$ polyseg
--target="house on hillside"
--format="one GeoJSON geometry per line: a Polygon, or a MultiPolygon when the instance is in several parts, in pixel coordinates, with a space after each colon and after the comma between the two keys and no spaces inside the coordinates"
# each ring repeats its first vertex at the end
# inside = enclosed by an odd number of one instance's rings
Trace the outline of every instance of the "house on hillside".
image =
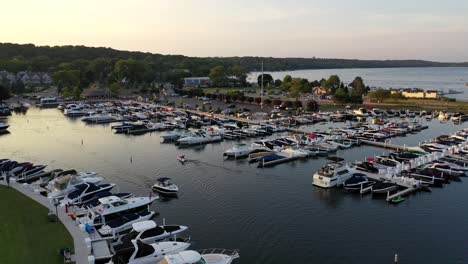
{"type": "Polygon", "coordinates": [[[317,86],[312,89],[312,93],[316,95],[323,95],[327,94],[327,90],[325,88],[318,86],[317,86]]]}

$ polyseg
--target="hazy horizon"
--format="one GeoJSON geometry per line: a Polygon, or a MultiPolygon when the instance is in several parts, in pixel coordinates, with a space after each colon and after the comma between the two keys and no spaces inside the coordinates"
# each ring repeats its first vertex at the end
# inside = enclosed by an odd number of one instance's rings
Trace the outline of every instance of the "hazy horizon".
{"type": "Polygon", "coordinates": [[[13,10],[3,14],[0,19],[4,26],[0,42],[4,42],[53,46],[58,45],[79,45],[156,53],[202,57],[221,57],[244,56],[287,58],[327,58],[377,60],[424,60],[444,62],[468,62],[468,18],[468,1],[454,0],[416,0],[408,1],[398,0],[382,3],[369,0],[354,1],[334,0],[296,0],[285,2],[277,0],[248,1],[242,0],[233,2],[209,0],[190,1],[178,0],[167,1],[159,0],[102,0],[98,1],[82,0],[78,2],[51,0],[38,1],[28,0],[3,2],[4,10],[13,10]]]}

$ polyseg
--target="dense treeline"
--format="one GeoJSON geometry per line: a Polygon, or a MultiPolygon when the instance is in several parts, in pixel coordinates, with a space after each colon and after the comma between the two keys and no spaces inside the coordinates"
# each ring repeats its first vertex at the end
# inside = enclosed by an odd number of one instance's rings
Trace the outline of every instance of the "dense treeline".
{"type": "Polygon", "coordinates": [[[164,55],[141,52],[123,51],[103,47],[67,46],[36,46],[32,44],[24,44],[0,43],[0,68],[13,72],[24,70],[43,71],[55,71],[64,63],[74,63],[99,59],[105,59],[112,63],[120,59],[133,59],[148,64],[159,74],[172,69],[188,69],[193,76],[207,76],[213,67],[221,65],[228,67],[239,65],[250,71],[259,70],[260,60],[264,61],[266,71],[309,69],[344,68],[366,68],[389,67],[421,67],[468,66],[468,63],[444,63],[415,60],[355,60],[310,58],[271,58],[249,57],[212,57],[206,58],[190,57],[179,55],[164,55]]]}

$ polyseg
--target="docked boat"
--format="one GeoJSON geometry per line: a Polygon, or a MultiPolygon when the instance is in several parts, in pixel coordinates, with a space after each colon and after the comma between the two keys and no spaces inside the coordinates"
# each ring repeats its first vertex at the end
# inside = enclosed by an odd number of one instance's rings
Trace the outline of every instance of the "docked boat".
{"type": "Polygon", "coordinates": [[[138,223],[142,221],[146,221],[150,219],[154,216],[155,212],[146,210],[136,213],[127,213],[106,222],[106,224],[101,227],[98,231],[102,236],[106,236],[111,235],[116,236],[114,235],[119,234],[132,228],[132,225],[138,223]]]}
{"type": "Polygon", "coordinates": [[[222,154],[227,157],[238,158],[245,157],[252,153],[253,151],[253,149],[249,147],[244,144],[237,144],[237,145],[230,149],[227,150],[222,154]]]}
{"type": "Polygon", "coordinates": [[[106,184],[96,185],[92,183],[84,182],[86,183],[80,184],[75,186],[75,190],[65,196],[63,200],[61,201],[61,205],[64,206],[67,204],[71,204],[79,202],[85,202],[91,198],[96,194],[100,192],[110,191],[115,185],[116,184],[106,184]]]}
{"type": "Polygon", "coordinates": [[[200,252],[195,251],[191,250],[181,252],[177,254],[170,255],[166,255],[158,264],[230,264],[236,259],[240,257],[237,250],[232,251],[220,249],[207,249],[200,252]]]}
{"type": "Polygon", "coordinates": [[[369,181],[365,174],[359,173],[354,173],[351,178],[350,178],[344,182],[344,188],[349,191],[357,191],[361,189],[366,188],[376,183],[373,181],[369,181]]]}
{"type": "Polygon", "coordinates": [[[176,141],[180,145],[192,145],[203,144],[220,141],[222,140],[222,136],[220,134],[214,133],[205,133],[201,131],[199,131],[194,134],[194,135],[181,138],[176,141]]]}
{"type": "Polygon", "coordinates": [[[48,187],[50,191],[48,195],[48,199],[57,199],[61,198],[77,189],[74,186],[85,183],[90,183],[97,184],[105,179],[101,177],[81,177],[77,175],[66,175],[57,178],[49,182],[48,187]]]}
{"type": "Polygon", "coordinates": [[[393,183],[386,181],[380,181],[382,182],[377,182],[372,186],[372,190],[371,190],[373,194],[387,194],[387,193],[398,189],[398,186],[393,183]]]}
{"type": "Polygon", "coordinates": [[[163,259],[166,255],[176,254],[185,250],[190,246],[190,243],[182,242],[163,242],[148,244],[144,243],[139,240],[132,240],[131,243],[127,243],[115,247],[115,253],[108,264],[152,264],[157,263],[163,259]]]}
{"type": "Polygon", "coordinates": [[[88,123],[97,123],[95,124],[104,123],[109,123],[117,121],[119,121],[120,120],[116,117],[110,114],[92,114],[89,116],[83,117],[81,120],[88,123]]]}
{"type": "Polygon", "coordinates": [[[155,184],[152,187],[153,190],[159,193],[166,194],[176,194],[179,190],[177,186],[171,182],[171,179],[167,177],[163,177],[157,179],[155,184]]]}
{"type": "Polygon", "coordinates": [[[428,168],[432,168],[437,170],[445,174],[447,174],[451,176],[466,176],[466,170],[462,170],[458,169],[452,167],[447,164],[434,163],[434,164],[429,165],[428,168]]]}
{"type": "Polygon", "coordinates": [[[327,158],[334,161],[329,163],[324,166],[318,171],[313,175],[313,185],[324,188],[330,188],[343,185],[346,181],[351,178],[356,171],[348,165],[341,163],[344,160],[336,157],[327,158]]]}
{"type": "Polygon", "coordinates": [[[151,220],[146,220],[148,221],[143,221],[132,224],[132,230],[128,233],[118,238],[118,239],[113,245],[125,244],[129,243],[133,240],[139,240],[145,243],[151,243],[172,237],[176,236],[178,234],[183,232],[188,229],[188,227],[179,225],[168,225],[158,226],[155,222],[151,220]]]}
{"type": "Polygon", "coordinates": [[[100,204],[94,207],[88,209],[88,214],[85,216],[77,219],[78,223],[83,224],[87,224],[96,226],[100,226],[105,224],[109,221],[114,219],[124,214],[136,212],[149,211],[149,205],[158,197],[135,197],[123,199],[115,196],[109,196],[98,199],[100,204]]]}
{"type": "Polygon", "coordinates": [[[3,133],[7,132],[8,131],[9,125],[0,122],[0,134],[3,133]]]}

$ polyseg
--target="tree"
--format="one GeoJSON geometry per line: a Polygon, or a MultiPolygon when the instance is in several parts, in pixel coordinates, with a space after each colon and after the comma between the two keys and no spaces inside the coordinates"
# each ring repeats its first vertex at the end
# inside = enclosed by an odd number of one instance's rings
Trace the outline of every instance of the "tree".
{"type": "Polygon", "coordinates": [[[341,84],[340,78],[336,75],[331,75],[326,82],[326,85],[329,90],[330,93],[333,94],[335,93],[336,89],[338,89],[340,86],[340,82],[341,84]]]}
{"type": "Polygon", "coordinates": [[[77,87],[73,88],[73,97],[76,99],[80,99],[81,97],[82,89],[80,87],[77,87]]]}
{"type": "Polygon", "coordinates": [[[264,99],[263,102],[264,105],[269,105],[273,102],[269,99],[264,99]]]}
{"type": "Polygon", "coordinates": [[[0,84],[0,101],[9,99],[11,96],[10,91],[9,91],[8,87],[5,86],[0,84]]]}
{"type": "Polygon", "coordinates": [[[245,86],[247,83],[247,73],[248,73],[247,69],[241,66],[237,65],[230,68],[229,69],[229,74],[234,77],[234,81],[236,82],[238,86],[245,86]]]}
{"type": "Polygon", "coordinates": [[[348,94],[348,102],[358,104],[362,104],[363,102],[362,95],[358,94],[354,91],[350,91],[348,94]]]}
{"type": "Polygon", "coordinates": [[[303,106],[303,105],[302,101],[298,100],[296,100],[293,104],[294,108],[299,109],[297,108],[302,108],[303,106]]]}
{"type": "Polygon", "coordinates": [[[290,75],[286,75],[283,79],[283,83],[290,83],[292,80],[292,76],[290,75]]]}
{"type": "Polygon", "coordinates": [[[279,88],[279,86],[280,88],[283,82],[279,79],[277,79],[276,81],[275,79],[274,86],[279,88]]]}
{"type": "Polygon", "coordinates": [[[366,90],[366,88],[364,82],[362,78],[358,76],[348,85],[353,88],[356,93],[362,95],[367,93],[366,90]]]}
{"type": "Polygon", "coordinates": [[[247,97],[247,102],[251,103],[255,100],[254,99],[253,97],[247,97]]]}
{"type": "Polygon", "coordinates": [[[368,93],[368,96],[371,98],[377,99],[380,103],[381,102],[386,99],[389,99],[391,96],[391,91],[386,89],[378,89],[374,91],[368,93]]]}
{"type": "MultiPolygon", "coordinates": [[[[273,80],[273,76],[270,75],[272,74],[264,73],[263,76],[263,87],[265,87],[265,88],[273,86],[273,85],[275,81],[273,80]]],[[[257,78],[258,87],[262,85],[262,74],[260,74],[257,78]]]]}
{"type": "Polygon", "coordinates": [[[256,102],[254,103],[261,104],[262,100],[261,97],[257,97],[253,100],[256,102]]]}
{"type": "Polygon", "coordinates": [[[289,91],[293,79],[292,78],[290,75],[286,75],[283,79],[282,83],[280,87],[281,90],[285,91],[289,91]]]}
{"type": "Polygon", "coordinates": [[[66,87],[64,88],[63,88],[61,93],[62,95],[62,97],[67,98],[71,98],[73,95],[73,90],[71,88],[67,87],[66,87]]]}
{"type": "Polygon", "coordinates": [[[214,86],[223,87],[227,84],[227,76],[226,78],[227,73],[226,68],[223,66],[217,66],[213,68],[212,68],[209,74],[209,78],[210,78],[214,86]]]}
{"type": "Polygon", "coordinates": [[[309,83],[307,79],[298,78],[294,78],[291,82],[290,86],[289,91],[290,96],[295,97],[302,93],[304,93],[311,92],[311,88],[309,83]]]}
{"type": "Polygon", "coordinates": [[[60,70],[53,73],[53,80],[55,84],[59,87],[72,87],[79,86],[80,82],[80,71],[78,70],[60,70]]]}
{"type": "Polygon", "coordinates": [[[335,93],[333,98],[335,102],[344,103],[348,101],[348,94],[342,88],[338,88],[335,93]]]}
{"type": "Polygon", "coordinates": [[[179,107],[183,107],[184,103],[183,99],[181,98],[180,98],[178,103],[179,107]]]}
{"type": "Polygon", "coordinates": [[[116,83],[111,83],[113,84],[109,85],[108,89],[111,94],[116,95],[118,94],[120,89],[120,85],[116,83]]]}

